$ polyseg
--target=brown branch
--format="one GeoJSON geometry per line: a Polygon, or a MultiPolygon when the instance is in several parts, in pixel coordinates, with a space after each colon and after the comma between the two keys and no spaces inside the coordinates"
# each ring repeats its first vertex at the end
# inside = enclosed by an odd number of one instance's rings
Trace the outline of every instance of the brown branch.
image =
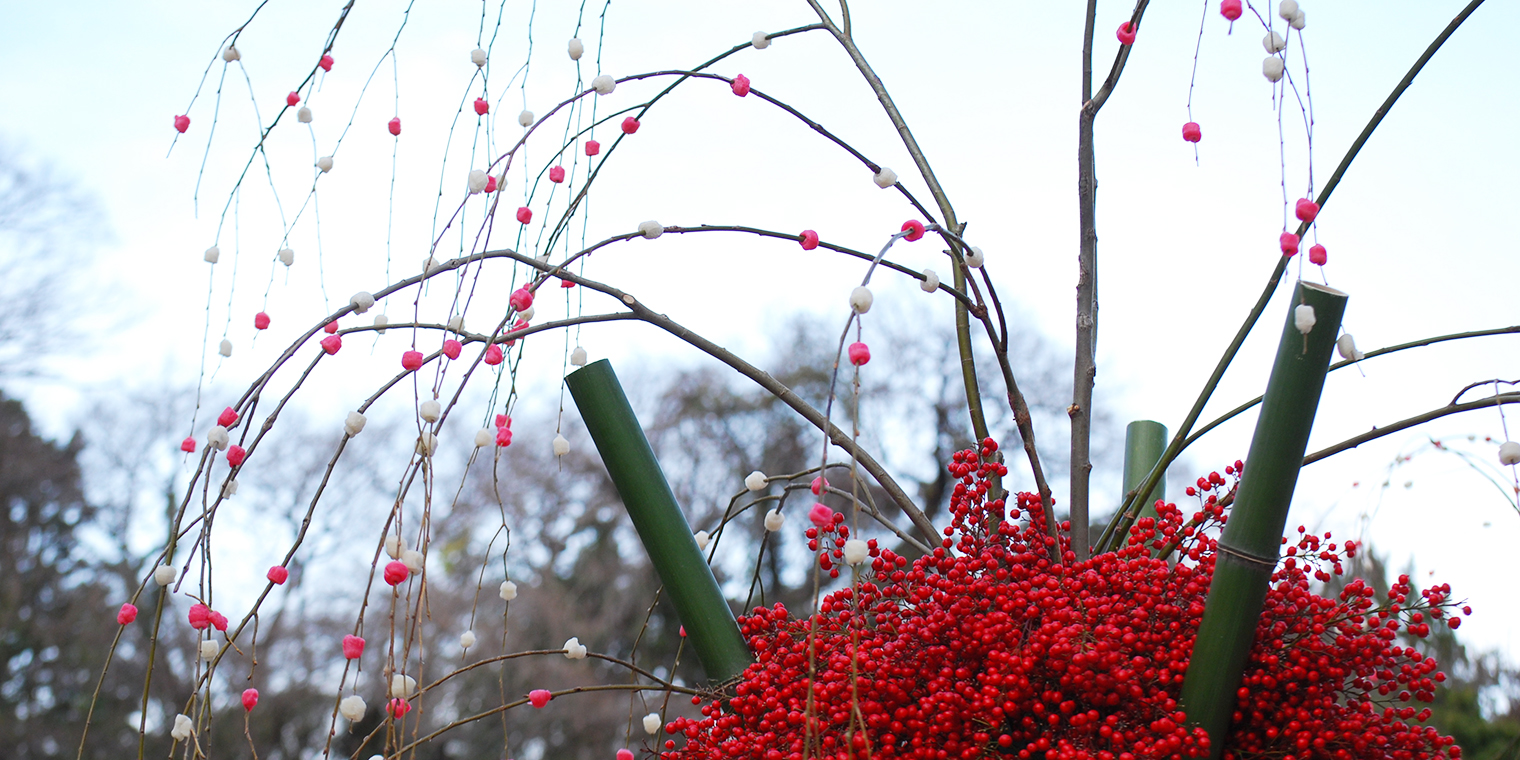
{"type": "Polygon", "coordinates": [[[1316,452],[1305,457],[1303,465],[1308,465],[1344,451],[1355,448],[1362,444],[1448,415],[1494,406],[1520,403],[1520,393],[1511,392],[1459,404],[1452,404],[1372,430],[1316,452]]]}
{"type": "MultiPolygon", "coordinates": [[[[1411,348],[1422,347],[1446,341],[1478,337],[1520,333],[1520,325],[1437,336],[1378,349],[1364,354],[1361,360],[1343,360],[1332,365],[1328,371],[1332,372],[1377,357],[1411,348]]],[[[1184,450],[1195,441],[1220,425],[1255,406],[1261,402],[1262,396],[1257,396],[1215,419],[1185,439],[1179,451],[1184,450]]],[[[1484,381],[1464,388],[1463,392],[1477,386],[1488,384],[1494,381],[1484,381]]],[[[1456,403],[1461,393],[1451,403],[1456,403]]]]}

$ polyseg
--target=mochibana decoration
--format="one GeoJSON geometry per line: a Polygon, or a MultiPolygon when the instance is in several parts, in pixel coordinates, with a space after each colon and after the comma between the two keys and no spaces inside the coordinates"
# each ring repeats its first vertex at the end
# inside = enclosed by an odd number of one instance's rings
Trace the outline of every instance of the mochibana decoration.
{"type": "MultiPolygon", "coordinates": [[[[1199,510],[1188,517],[1176,505],[1157,503],[1157,516],[1139,519],[1123,549],[1076,563],[1064,523],[1051,538],[1037,494],[1018,494],[1015,508],[987,498],[991,477],[1008,471],[991,460],[998,447],[990,438],[979,449],[957,453],[948,469],[958,480],[951,503],[954,520],[941,547],[912,563],[870,541],[870,566],[851,587],[828,594],[813,617],[795,620],[781,605],[757,608],[739,622],[757,659],[738,683],[702,706],[702,720],[677,719],[666,725],[665,760],[704,758],[803,760],[814,758],[1016,758],[1122,760],[1208,757],[1211,741],[1202,729],[1190,727],[1178,701],[1212,575],[1218,535],[1240,474],[1240,462],[1198,481],[1199,510]],[[1047,548],[1059,540],[1065,563],[1053,566],[1047,548]]],[[[1410,703],[1432,701],[1435,684],[1445,679],[1435,661],[1395,642],[1400,631],[1422,638],[1438,623],[1456,628],[1460,620],[1445,584],[1415,594],[1404,575],[1381,602],[1370,585],[1353,578],[1336,597],[1324,597],[1309,585],[1330,580],[1358,550],[1354,542],[1335,543],[1301,529],[1274,573],[1223,756],[1234,759],[1459,758],[1454,740],[1423,724],[1431,713],[1410,703]]],[[[807,533],[824,569],[838,568],[849,531],[840,518],[807,533]]]]}

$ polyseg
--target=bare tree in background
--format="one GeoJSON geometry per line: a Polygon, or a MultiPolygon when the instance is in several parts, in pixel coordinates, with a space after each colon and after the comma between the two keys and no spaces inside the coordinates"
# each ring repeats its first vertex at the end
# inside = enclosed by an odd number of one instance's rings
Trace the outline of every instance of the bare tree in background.
{"type": "Polygon", "coordinates": [[[73,185],[62,179],[45,164],[25,158],[19,149],[0,140],[0,272],[5,273],[0,279],[0,378],[33,375],[40,371],[39,361],[58,341],[59,331],[69,329],[69,294],[73,274],[86,265],[92,252],[91,246],[98,245],[99,213],[93,203],[73,185]]]}

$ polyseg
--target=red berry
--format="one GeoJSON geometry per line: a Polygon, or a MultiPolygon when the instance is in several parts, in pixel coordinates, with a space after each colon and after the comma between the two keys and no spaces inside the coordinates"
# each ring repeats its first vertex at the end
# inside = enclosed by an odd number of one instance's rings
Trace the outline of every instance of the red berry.
{"type": "Polygon", "coordinates": [[[247,452],[244,448],[235,444],[229,447],[226,454],[226,458],[230,466],[236,467],[242,464],[246,457],[247,452]]]}
{"type": "Polygon", "coordinates": [[[286,100],[287,106],[292,107],[296,106],[300,102],[301,98],[297,91],[292,91],[287,96],[286,100]]]}
{"type": "Polygon", "coordinates": [[[484,190],[487,193],[493,193],[497,190],[498,182],[495,175],[489,175],[484,190]]]}
{"type": "Polygon", "coordinates": [[[551,182],[557,183],[561,183],[564,181],[566,173],[563,167],[559,166],[555,166],[550,168],[548,176],[551,182]]]}
{"type": "Polygon", "coordinates": [[[264,330],[268,328],[270,323],[270,319],[266,312],[258,312],[254,318],[254,327],[259,330],[264,330]]]}
{"type": "Polygon", "coordinates": [[[208,623],[218,631],[225,631],[228,626],[228,619],[222,614],[213,610],[208,612],[208,623]]]}
{"type": "Polygon", "coordinates": [[[330,54],[324,54],[319,61],[319,67],[326,71],[330,72],[333,66],[334,60],[330,54]]]}
{"type": "Polygon", "coordinates": [[[804,230],[799,236],[801,247],[805,250],[813,250],[819,245],[819,236],[814,230],[804,230]]]}
{"type": "Polygon", "coordinates": [[[532,218],[532,211],[527,207],[518,207],[516,214],[516,219],[522,224],[526,225],[530,223],[532,218]]]}
{"type": "Polygon", "coordinates": [[[501,363],[504,358],[501,348],[497,344],[493,344],[486,349],[483,360],[487,365],[495,366],[501,363]]]}
{"type": "Polygon", "coordinates": [[[1189,122],[1183,125],[1182,134],[1184,140],[1193,143],[1198,143],[1201,139],[1201,127],[1195,122],[1189,122]]]}
{"type": "Polygon", "coordinates": [[[249,688],[244,691],[241,696],[241,701],[246,711],[250,712],[257,704],[259,700],[259,692],[254,688],[249,688]]]}
{"type": "Polygon", "coordinates": [[[488,113],[489,109],[489,102],[482,98],[477,98],[474,102],[474,110],[477,115],[484,115],[488,113]]]}
{"type": "Polygon", "coordinates": [[[342,343],[341,337],[335,334],[327,337],[321,340],[320,344],[323,350],[329,355],[335,354],[341,349],[342,343]]]}
{"type": "Polygon", "coordinates": [[[408,371],[414,371],[418,369],[422,366],[424,357],[422,353],[411,349],[410,351],[404,352],[401,361],[403,368],[408,371]]]}
{"type": "Polygon", "coordinates": [[[411,704],[406,700],[399,698],[393,698],[387,704],[387,713],[394,719],[398,720],[405,716],[411,709],[411,704]]]}
{"type": "Polygon", "coordinates": [[[848,356],[851,363],[856,366],[861,366],[869,362],[870,358],[870,352],[868,346],[862,342],[854,342],[848,348],[848,356]]]}
{"type": "Polygon", "coordinates": [[[401,120],[397,117],[393,117],[388,123],[388,131],[394,136],[398,136],[401,132],[401,120]]]}
{"type": "Polygon", "coordinates": [[[186,133],[190,125],[190,118],[186,115],[177,115],[174,119],[174,128],[180,133],[186,133]]]}
{"type": "Polygon", "coordinates": [[[552,694],[547,690],[537,689],[529,692],[529,699],[533,707],[538,708],[542,708],[547,705],[552,698],[552,694]]]}
{"type": "Polygon", "coordinates": [[[136,619],[138,612],[137,606],[127,603],[122,605],[117,616],[117,622],[121,625],[126,625],[132,623],[136,619]]]}
{"type": "Polygon", "coordinates": [[[339,326],[335,320],[324,325],[323,330],[329,335],[337,333],[339,326]]]}
{"type": "Polygon", "coordinates": [[[908,220],[902,224],[901,230],[909,233],[904,238],[909,241],[916,241],[922,238],[925,232],[925,227],[923,223],[917,220],[908,220]]]}
{"type": "Polygon", "coordinates": [[[270,567],[266,574],[267,579],[276,585],[283,585],[289,577],[288,569],[280,565],[270,567]]]}
{"type": "Polygon", "coordinates": [[[624,133],[630,135],[636,133],[641,125],[637,118],[630,116],[624,119],[621,124],[621,128],[624,133]]]}
{"type": "Polygon", "coordinates": [[[239,417],[238,413],[231,407],[226,407],[219,415],[217,419],[217,424],[226,427],[231,427],[238,421],[239,417]]]}
{"type": "Polygon", "coordinates": [[[1137,28],[1130,22],[1126,20],[1118,29],[1116,33],[1119,42],[1123,45],[1127,46],[1133,44],[1136,38],[1137,28]]]}
{"type": "Polygon", "coordinates": [[[1299,244],[1299,238],[1296,234],[1289,232],[1283,232],[1280,236],[1279,242],[1282,253],[1285,257],[1290,257],[1294,255],[1298,252],[1299,244]]]}
{"type": "Polygon", "coordinates": [[[188,437],[183,440],[180,447],[182,452],[189,453],[194,453],[197,446],[197,440],[193,437],[188,437]]]}
{"type": "Polygon", "coordinates": [[[1309,259],[1313,264],[1322,266],[1327,263],[1327,250],[1323,245],[1315,244],[1309,250],[1309,259]]]}
{"type": "Polygon", "coordinates": [[[589,157],[598,155],[600,151],[600,143],[595,140],[588,140],[585,144],[585,154],[589,157]]]}
{"type": "Polygon", "coordinates": [[[196,630],[204,630],[210,626],[210,609],[204,604],[197,603],[191,606],[188,612],[188,621],[192,628],[196,630]]]}
{"type": "Polygon", "coordinates": [[[365,640],[360,637],[352,635],[345,635],[342,641],[342,649],[345,658],[351,660],[361,658],[365,646],[365,640]]]}
{"type": "Polygon", "coordinates": [[[459,359],[462,349],[462,345],[459,341],[452,339],[448,339],[444,341],[441,352],[451,360],[459,359]]]}
{"type": "Polygon", "coordinates": [[[750,93],[750,79],[743,74],[739,74],[732,80],[731,89],[736,96],[743,97],[750,93]]]}
{"type": "Polygon", "coordinates": [[[1220,11],[1223,16],[1232,22],[1240,18],[1243,12],[1242,0],[1222,0],[1220,11]]]}

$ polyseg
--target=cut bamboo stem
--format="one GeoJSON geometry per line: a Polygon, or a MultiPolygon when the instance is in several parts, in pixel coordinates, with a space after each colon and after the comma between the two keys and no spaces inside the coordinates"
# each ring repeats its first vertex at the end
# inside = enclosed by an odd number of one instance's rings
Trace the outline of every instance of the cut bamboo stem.
{"type": "Polygon", "coordinates": [[[1148,494],[1135,493],[1131,498],[1130,494],[1144,485],[1150,472],[1160,460],[1167,446],[1167,428],[1162,424],[1148,419],[1130,422],[1126,429],[1123,488],[1126,500],[1131,499],[1142,505],[1140,516],[1155,516],[1154,501],[1166,498],[1164,474],[1157,478],[1154,485],[1148,494]]]}
{"type": "Polygon", "coordinates": [[[736,678],[754,661],[733,615],[701,551],[609,362],[601,359],[567,375],[566,382],[595,445],[685,629],[686,635],[710,679],[720,683],[736,678]]]}
{"type": "Polygon", "coordinates": [[[1220,540],[1213,578],[1181,695],[1181,705],[1191,723],[1206,730],[1211,740],[1211,758],[1222,758],[1238,689],[1255,636],[1269,582],[1278,557],[1280,542],[1347,299],[1345,293],[1301,281],[1295,289],[1233,509],[1220,540]],[[1305,305],[1312,306],[1315,320],[1306,334],[1295,325],[1295,311],[1305,305]]]}

